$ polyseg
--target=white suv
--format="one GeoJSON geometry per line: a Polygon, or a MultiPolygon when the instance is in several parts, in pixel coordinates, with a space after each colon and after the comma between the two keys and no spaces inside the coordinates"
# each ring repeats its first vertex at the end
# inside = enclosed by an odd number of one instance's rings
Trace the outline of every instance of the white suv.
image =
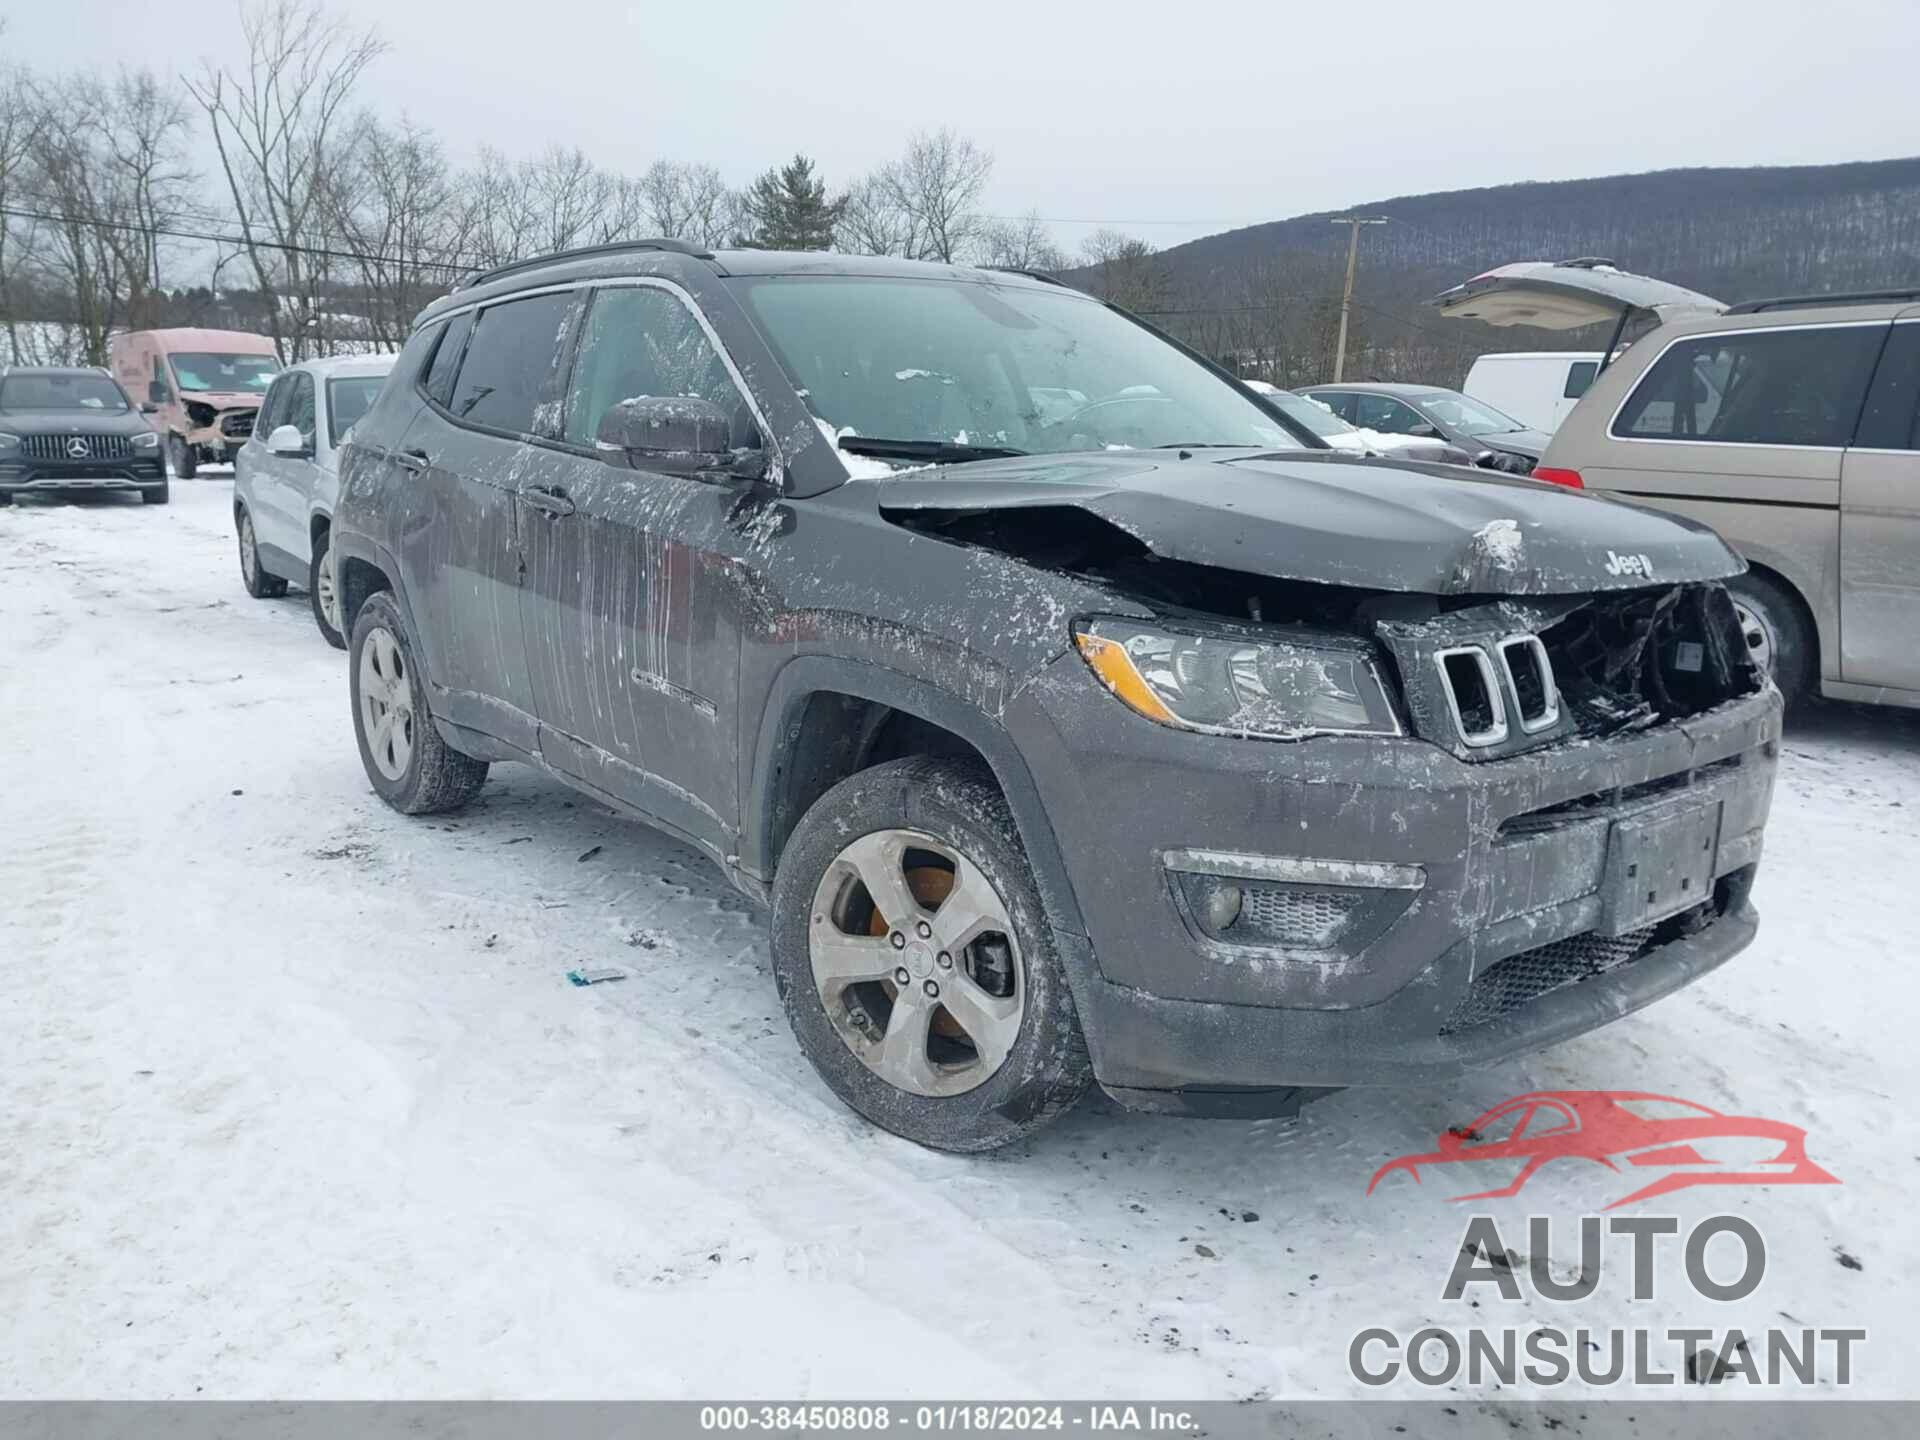
{"type": "Polygon", "coordinates": [[[283,596],[290,581],[307,587],[316,624],[328,643],[344,650],[330,545],[332,515],[339,488],[338,452],[353,424],[370,408],[394,362],[392,355],[339,357],[303,362],[280,373],[267,394],[251,437],[238,452],[235,468],[234,512],[243,582],[256,599],[283,596]]]}

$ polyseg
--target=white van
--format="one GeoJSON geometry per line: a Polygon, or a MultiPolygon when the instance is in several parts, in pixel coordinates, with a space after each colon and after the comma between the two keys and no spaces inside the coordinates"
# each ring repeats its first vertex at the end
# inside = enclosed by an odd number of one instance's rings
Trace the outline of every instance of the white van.
{"type": "Polygon", "coordinates": [[[1532,428],[1551,435],[1593,382],[1600,368],[1601,351],[1579,352],[1524,352],[1487,354],[1476,359],[1462,388],[1465,394],[1518,419],[1532,428]]]}

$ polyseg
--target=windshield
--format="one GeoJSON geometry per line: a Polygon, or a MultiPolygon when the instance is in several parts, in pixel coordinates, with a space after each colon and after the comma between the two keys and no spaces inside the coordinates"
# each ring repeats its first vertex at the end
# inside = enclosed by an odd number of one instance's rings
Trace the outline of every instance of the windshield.
{"type": "Polygon", "coordinates": [[[31,411],[126,411],[129,406],[125,395],[116,382],[104,375],[29,374],[12,376],[0,381],[0,410],[31,411]]]}
{"type": "Polygon", "coordinates": [[[192,392],[264,392],[279,370],[279,363],[272,355],[200,353],[183,352],[170,355],[169,359],[181,390],[192,392]]]}
{"type": "Polygon", "coordinates": [[[1442,425],[1471,436],[1478,436],[1519,431],[1528,428],[1516,419],[1462,394],[1446,392],[1422,393],[1415,398],[1420,408],[1442,425]]]}
{"type": "MultiPolygon", "coordinates": [[[[740,279],[738,292],[816,417],[847,446],[857,434],[866,453],[879,454],[879,440],[1035,453],[1193,445],[1301,448],[1300,443],[1236,388],[1142,327],[1082,295],[1021,285],[885,278],[777,276],[740,279]]],[[[924,458],[970,459],[960,454],[928,454],[924,458]]]]}
{"type": "Polygon", "coordinates": [[[384,376],[338,377],[328,381],[329,429],[331,442],[336,448],[342,443],[348,431],[370,408],[384,382],[384,376]]]}
{"type": "Polygon", "coordinates": [[[1354,428],[1321,403],[1289,391],[1277,390],[1266,396],[1267,402],[1318,437],[1327,437],[1354,432],[1354,428]]]}

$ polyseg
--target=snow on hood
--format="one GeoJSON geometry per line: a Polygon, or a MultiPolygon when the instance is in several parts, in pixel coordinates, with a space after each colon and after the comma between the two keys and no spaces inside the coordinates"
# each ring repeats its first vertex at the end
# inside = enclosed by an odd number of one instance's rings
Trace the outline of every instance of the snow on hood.
{"type": "Polygon", "coordinates": [[[1140,452],[1021,458],[890,473],[877,502],[884,511],[974,512],[1063,507],[1086,509],[1165,558],[1283,578],[1408,593],[1571,594],[1721,578],[1740,573],[1743,562],[1706,526],[1599,496],[1491,473],[1310,452],[1277,454],[1249,451],[1183,461],[1140,452]]]}

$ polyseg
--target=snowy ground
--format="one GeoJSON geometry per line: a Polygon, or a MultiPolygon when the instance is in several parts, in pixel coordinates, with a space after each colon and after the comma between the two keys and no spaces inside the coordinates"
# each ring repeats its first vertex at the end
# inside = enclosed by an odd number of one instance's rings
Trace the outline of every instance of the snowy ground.
{"type": "MultiPolygon", "coordinates": [[[[1504,1323],[1867,1326],[1856,1395],[1920,1395],[1909,1360],[1920,1242],[1914,1226],[1917,946],[1910,918],[1920,866],[1920,716],[1829,708],[1789,733],[1760,889],[1762,939],[1728,968],[1635,1019],[1435,1093],[1346,1091],[1289,1122],[1203,1124],[1131,1115],[1093,1099],[1042,1138],[985,1160],[937,1156],[870,1130],[829,1097],[798,1054],[774,999],[760,921],[697,856],[519,767],[502,767],[469,814],[422,823],[389,813],[367,788],[350,734],[343,658],[318,640],[303,595],[255,603],[240,589],[224,478],[175,484],[173,505],[21,503],[0,513],[0,1376],[0,1396],[1291,1396],[1351,1394],[1345,1346],[1361,1327],[1470,1323],[1437,1299],[1466,1219],[1446,1181],[1362,1193],[1374,1168],[1513,1093],[1542,1088],[1643,1088],[1803,1126],[1838,1187],[1690,1190],[1654,1207],[1690,1220],[1728,1208],[1759,1224],[1771,1248],[1767,1281],[1750,1300],[1720,1307],[1689,1296],[1669,1263],[1656,1303],[1629,1307],[1619,1273],[1578,1314],[1534,1300],[1490,1307],[1504,1323]],[[627,982],[576,990],[566,969],[610,962],[633,970],[627,982]]],[[[1618,1176],[1562,1164],[1493,1212],[1573,1217],[1619,1197],[1618,1176]]],[[[1578,1256],[1570,1223],[1553,1249],[1578,1256]]]]}

